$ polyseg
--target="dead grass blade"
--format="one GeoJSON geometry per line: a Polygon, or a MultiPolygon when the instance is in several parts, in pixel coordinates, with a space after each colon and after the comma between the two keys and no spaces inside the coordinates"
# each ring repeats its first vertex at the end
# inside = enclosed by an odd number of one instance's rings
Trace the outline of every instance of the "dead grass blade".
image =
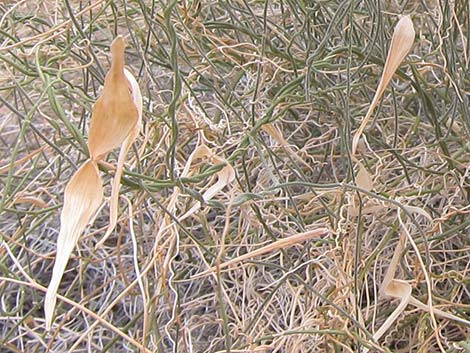
{"type": "Polygon", "coordinates": [[[103,197],[103,190],[97,166],[93,161],[88,160],[74,175],[65,190],[64,201],[64,205],[61,216],[61,229],[58,237],[56,258],[53,270],[53,275],[46,294],[45,305],[46,328],[49,330],[51,326],[56,300],[57,291],[71,253],[79,238],[89,221],[101,204],[103,197]]]}
{"type": "Polygon", "coordinates": [[[375,108],[379,102],[385,90],[392,78],[394,74],[412,47],[415,35],[413,23],[408,16],[405,16],[400,19],[395,28],[390,47],[384,67],[383,73],[371,104],[359,128],[354,135],[352,145],[352,155],[354,156],[361,136],[375,108]]]}
{"type": "Polygon", "coordinates": [[[310,165],[296,153],[285,139],[280,129],[276,126],[271,123],[269,123],[262,125],[262,129],[267,133],[280,145],[289,153],[289,155],[302,164],[311,170],[311,165],[310,165]]]}
{"type": "Polygon", "coordinates": [[[37,197],[31,196],[21,196],[16,198],[15,198],[12,203],[13,204],[20,204],[24,203],[26,204],[30,204],[33,206],[40,208],[45,208],[48,206],[46,202],[45,202],[41,199],[37,197]]]}
{"type": "Polygon", "coordinates": [[[37,149],[12,163],[0,166],[0,174],[6,173],[11,168],[13,168],[26,162],[28,162],[35,156],[41,152],[47,147],[44,146],[37,149]]]}
{"type": "Polygon", "coordinates": [[[319,228],[317,229],[298,234],[285,238],[276,241],[272,243],[228,261],[216,266],[214,266],[203,272],[191,277],[191,279],[201,278],[210,274],[218,270],[233,266],[234,265],[245,260],[265,254],[279,249],[283,249],[299,243],[310,239],[317,236],[322,236],[328,233],[330,231],[325,228],[319,228]]]}

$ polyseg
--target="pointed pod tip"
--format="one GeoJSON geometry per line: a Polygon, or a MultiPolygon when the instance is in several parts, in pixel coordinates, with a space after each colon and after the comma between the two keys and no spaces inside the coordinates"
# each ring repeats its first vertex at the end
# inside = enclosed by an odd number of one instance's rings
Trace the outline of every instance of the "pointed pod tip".
{"type": "Polygon", "coordinates": [[[44,303],[44,307],[46,327],[49,331],[53,322],[54,312],[57,300],[57,292],[71,254],[85,228],[101,204],[103,197],[103,190],[98,168],[96,161],[88,160],[78,169],[72,177],[65,190],[64,201],[64,205],[61,214],[61,223],[59,235],[57,241],[57,251],[51,279],[47,289],[44,303]]]}
{"type": "Polygon", "coordinates": [[[111,45],[111,51],[113,58],[119,57],[123,57],[124,55],[124,51],[126,46],[126,42],[123,36],[122,35],[118,35],[113,41],[111,45]]]}
{"type": "Polygon", "coordinates": [[[111,45],[111,47],[113,47],[117,45],[125,45],[125,41],[124,36],[120,35],[117,35],[113,41],[111,45]]]}
{"type": "Polygon", "coordinates": [[[395,28],[395,33],[398,33],[405,34],[413,39],[414,39],[415,35],[415,31],[413,23],[410,17],[411,16],[406,15],[401,17],[397,24],[395,28]]]}
{"type": "Polygon", "coordinates": [[[403,15],[401,16],[400,17],[399,23],[400,22],[407,23],[408,25],[411,24],[412,26],[412,21],[410,16],[408,15],[403,15]]]}
{"type": "Polygon", "coordinates": [[[48,289],[46,295],[44,308],[45,316],[45,321],[46,331],[50,331],[52,324],[54,311],[56,300],[56,296],[54,292],[48,289]]]}

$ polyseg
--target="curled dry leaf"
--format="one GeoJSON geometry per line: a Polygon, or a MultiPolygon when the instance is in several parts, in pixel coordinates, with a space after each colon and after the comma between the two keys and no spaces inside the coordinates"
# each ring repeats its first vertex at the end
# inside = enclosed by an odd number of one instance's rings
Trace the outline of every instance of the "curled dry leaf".
{"type": "Polygon", "coordinates": [[[411,49],[415,36],[415,32],[413,24],[411,20],[408,16],[405,16],[400,19],[395,28],[390,47],[384,67],[384,70],[374,97],[372,102],[359,128],[354,135],[352,143],[352,155],[355,155],[358,143],[367,124],[374,110],[381,98],[385,90],[399,66],[411,49]]]}
{"type": "Polygon", "coordinates": [[[142,115],[142,98],[137,82],[130,72],[124,68],[124,53],[125,45],[123,37],[119,36],[111,44],[112,65],[105,79],[103,90],[93,108],[90,126],[88,145],[90,153],[90,158],[74,175],[65,190],[64,205],[61,215],[61,225],[57,245],[57,253],[52,278],[47,291],[45,302],[46,327],[50,330],[59,285],[69,258],[81,234],[101,204],[103,197],[102,183],[99,174],[97,162],[113,149],[123,143],[120,154],[113,185],[113,192],[111,198],[111,210],[109,234],[116,225],[119,187],[125,157],[132,143],[139,133],[142,115]]]}
{"type": "Polygon", "coordinates": [[[45,302],[45,307],[46,327],[50,330],[56,299],[56,294],[71,253],[79,238],[89,221],[101,204],[103,196],[103,190],[97,166],[93,161],[89,160],[81,166],[71,179],[65,190],[63,209],[61,215],[61,227],[57,244],[57,251],[52,278],[47,290],[45,302]]]}

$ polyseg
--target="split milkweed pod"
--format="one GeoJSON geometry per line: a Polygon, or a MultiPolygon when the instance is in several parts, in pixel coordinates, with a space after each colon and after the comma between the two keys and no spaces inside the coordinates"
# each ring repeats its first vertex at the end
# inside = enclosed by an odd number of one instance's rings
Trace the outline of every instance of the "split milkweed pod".
{"type": "Polygon", "coordinates": [[[124,162],[127,152],[140,131],[142,116],[142,98],[136,79],[124,66],[124,57],[125,43],[123,37],[117,36],[111,46],[112,65],[105,78],[103,90],[93,107],[88,142],[90,157],[76,172],[65,189],[63,209],[61,215],[61,226],[58,238],[56,258],[51,281],[48,287],[45,300],[45,308],[46,328],[50,330],[56,301],[58,288],[70,256],[81,234],[103,201],[103,190],[97,163],[113,149],[121,145],[121,150],[113,184],[110,206],[110,226],[107,233],[115,227],[117,216],[118,196],[120,180],[124,162]]]}

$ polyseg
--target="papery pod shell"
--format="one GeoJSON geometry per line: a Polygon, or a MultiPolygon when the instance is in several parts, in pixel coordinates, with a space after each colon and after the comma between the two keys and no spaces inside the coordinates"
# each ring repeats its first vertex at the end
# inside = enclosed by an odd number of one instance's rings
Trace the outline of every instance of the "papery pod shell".
{"type": "Polygon", "coordinates": [[[126,69],[123,70],[130,85],[133,101],[137,109],[138,115],[137,123],[123,142],[118,159],[118,163],[113,181],[112,192],[110,200],[110,223],[104,236],[96,245],[98,247],[102,245],[113,231],[117,223],[118,214],[119,192],[121,179],[125,160],[131,146],[134,141],[137,137],[140,131],[142,123],[142,98],[140,89],[134,76],[126,69]]]}
{"type": "Polygon", "coordinates": [[[77,243],[80,236],[84,230],[92,216],[95,214],[101,203],[103,198],[103,191],[102,184],[97,166],[93,161],[89,160],[79,168],[70,181],[65,190],[64,199],[64,204],[61,216],[61,227],[57,243],[57,251],[52,278],[47,290],[45,301],[45,306],[46,328],[50,329],[52,321],[56,300],[57,291],[65,269],[72,251],[77,243]]]}
{"type": "Polygon", "coordinates": [[[105,78],[104,87],[100,96],[93,107],[92,116],[90,125],[88,145],[92,159],[98,160],[111,150],[121,145],[121,144],[138,122],[139,114],[136,105],[133,100],[132,91],[132,87],[126,75],[124,65],[124,50],[125,46],[124,39],[119,35],[113,42],[111,46],[112,62],[111,68],[105,78]]]}
{"type": "Polygon", "coordinates": [[[69,258],[81,234],[101,204],[103,197],[102,183],[99,176],[97,161],[103,157],[110,151],[124,142],[119,160],[114,183],[111,204],[111,220],[117,218],[117,195],[125,156],[132,142],[139,133],[142,110],[141,94],[135,79],[124,67],[124,39],[119,36],[111,44],[112,62],[110,70],[106,76],[103,90],[93,108],[88,142],[91,159],[86,162],[74,175],[65,190],[64,205],[61,215],[61,228],[58,239],[56,260],[53,271],[53,275],[46,294],[45,306],[46,324],[47,329],[50,329],[56,300],[56,294],[69,258]]]}
{"type": "Polygon", "coordinates": [[[385,90],[392,78],[398,68],[411,49],[414,41],[415,33],[413,23],[408,16],[403,16],[396,25],[382,75],[377,89],[371,104],[359,128],[354,135],[352,143],[352,155],[355,155],[359,140],[369,121],[375,108],[379,102],[385,90]]]}

